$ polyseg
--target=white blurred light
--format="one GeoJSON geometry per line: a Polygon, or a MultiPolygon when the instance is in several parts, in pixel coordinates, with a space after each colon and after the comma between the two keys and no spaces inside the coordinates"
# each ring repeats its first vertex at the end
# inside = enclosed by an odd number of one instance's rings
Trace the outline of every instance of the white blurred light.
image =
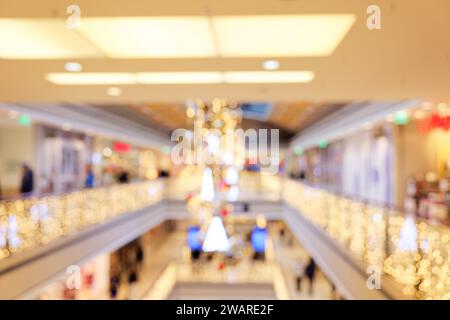
{"type": "Polygon", "coordinates": [[[409,252],[413,252],[417,251],[418,246],[417,241],[418,231],[413,217],[409,216],[405,219],[403,226],[400,231],[400,234],[398,242],[398,248],[402,251],[409,252]]]}
{"type": "Polygon", "coordinates": [[[82,65],[80,63],[76,62],[68,62],[64,65],[64,69],[69,72],[78,72],[82,71],[82,65]]]}
{"type": "Polygon", "coordinates": [[[316,74],[312,71],[234,71],[230,72],[224,72],[224,82],[227,83],[306,83],[311,82],[314,78],[316,74]]]}
{"type": "Polygon", "coordinates": [[[102,160],[102,157],[100,153],[97,152],[92,155],[92,164],[97,165],[101,164],[102,160]]]}
{"type": "Polygon", "coordinates": [[[209,153],[213,155],[217,155],[219,153],[220,149],[220,138],[218,135],[214,134],[208,134],[206,138],[207,144],[207,149],[209,153]]]}
{"type": "Polygon", "coordinates": [[[239,197],[240,191],[238,186],[235,185],[231,187],[230,188],[227,194],[227,200],[230,202],[235,202],[239,200],[239,197]]]}
{"type": "Polygon", "coordinates": [[[202,183],[201,187],[200,198],[202,201],[206,201],[210,202],[214,201],[215,197],[215,192],[213,174],[211,168],[205,168],[204,173],[203,171],[202,183]]]}
{"type": "Polygon", "coordinates": [[[107,148],[104,148],[102,152],[103,156],[108,157],[110,157],[112,155],[112,151],[111,149],[106,147],[107,148]]]}
{"type": "Polygon", "coordinates": [[[234,185],[238,183],[239,181],[239,175],[238,171],[236,167],[229,167],[226,172],[225,178],[225,182],[229,185],[234,185]]]}
{"type": "Polygon", "coordinates": [[[279,69],[280,65],[280,63],[276,60],[267,60],[263,62],[263,68],[266,70],[275,70],[279,69]]]}
{"type": "Polygon", "coordinates": [[[108,95],[113,96],[120,96],[122,94],[122,90],[118,87],[110,87],[109,89],[108,87],[107,93],[108,95]]]}
{"type": "Polygon", "coordinates": [[[231,246],[222,221],[220,217],[215,216],[212,219],[208,228],[203,245],[203,251],[208,252],[225,252],[229,251],[231,246]]]}

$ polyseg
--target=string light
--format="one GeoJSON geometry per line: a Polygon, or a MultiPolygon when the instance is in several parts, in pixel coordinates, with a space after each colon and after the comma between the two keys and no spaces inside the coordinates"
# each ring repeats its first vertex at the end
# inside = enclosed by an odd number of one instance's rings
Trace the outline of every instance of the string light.
{"type": "Polygon", "coordinates": [[[422,299],[450,299],[450,231],[448,227],[428,223],[424,221],[413,221],[412,226],[410,221],[400,211],[372,206],[335,195],[323,190],[307,186],[287,179],[283,191],[284,201],[303,214],[308,220],[322,228],[332,237],[352,251],[354,255],[366,264],[382,267],[386,275],[390,276],[403,286],[403,293],[411,298],[422,299]],[[415,245],[405,245],[405,228],[411,228],[416,229],[415,245]]]}

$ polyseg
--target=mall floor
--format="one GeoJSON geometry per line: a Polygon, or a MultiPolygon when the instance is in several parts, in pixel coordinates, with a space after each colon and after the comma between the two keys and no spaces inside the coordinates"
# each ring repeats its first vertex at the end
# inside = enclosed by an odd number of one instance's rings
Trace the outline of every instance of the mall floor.
{"type": "MultiPolygon", "coordinates": [[[[174,272],[173,267],[177,267],[176,281],[184,283],[214,283],[220,285],[231,283],[264,283],[269,282],[271,268],[274,263],[280,266],[289,295],[290,299],[299,300],[327,300],[336,298],[333,287],[322,273],[318,271],[311,291],[308,280],[304,276],[302,281],[301,290],[297,292],[296,265],[300,259],[305,266],[310,256],[301,245],[293,239],[288,239],[289,234],[281,238],[278,231],[271,232],[271,238],[273,257],[263,262],[254,262],[250,257],[241,259],[235,265],[221,268],[219,260],[204,261],[197,263],[190,262],[190,252],[185,243],[185,231],[176,231],[168,234],[159,239],[158,244],[144,244],[144,262],[140,271],[137,283],[130,287],[125,279],[123,279],[116,299],[131,299],[135,300],[142,299],[150,300],[155,299],[168,299],[172,290],[170,282],[174,272]]],[[[210,295],[209,299],[217,298],[210,295]]],[[[105,299],[109,298],[105,292],[105,299]]],[[[251,299],[252,296],[246,298],[251,299]]]]}

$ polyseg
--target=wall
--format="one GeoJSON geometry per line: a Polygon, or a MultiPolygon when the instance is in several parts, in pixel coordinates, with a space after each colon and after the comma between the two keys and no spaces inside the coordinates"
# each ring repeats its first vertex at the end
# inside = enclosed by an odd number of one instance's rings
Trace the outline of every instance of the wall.
{"type": "Polygon", "coordinates": [[[4,196],[17,192],[20,186],[21,170],[21,163],[25,161],[31,165],[33,169],[36,167],[36,137],[35,128],[32,126],[28,127],[12,126],[0,127],[0,184],[4,196]]]}

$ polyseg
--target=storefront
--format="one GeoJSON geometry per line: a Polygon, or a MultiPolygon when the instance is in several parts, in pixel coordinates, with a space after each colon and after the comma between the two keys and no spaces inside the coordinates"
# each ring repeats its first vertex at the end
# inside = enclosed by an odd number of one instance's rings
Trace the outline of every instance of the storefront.
{"type": "Polygon", "coordinates": [[[38,186],[37,191],[41,193],[59,193],[66,192],[83,188],[86,175],[86,165],[88,165],[92,156],[93,142],[93,138],[85,134],[73,131],[66,128],[66,130],[58,128],[42,125],[38,125],[37,130],[38,140],[38,145],[41,146],[39,151],[37,164],[38,186]]]}
{"type": "Polygon", "coordinates": [[[448,191],[449,187],[450,171],[450,123],[449,108],[439,105],[427,110],[420,109],[410,112],[409,119],[404,125],[397,126],[396,141],[398,158],[397,167],[397,182],[398,188],[397,201],[403,204],[409,210],[416,210],[419,215],[423,217],[444,221],[449,219],[450,196],[448,191]]]}

